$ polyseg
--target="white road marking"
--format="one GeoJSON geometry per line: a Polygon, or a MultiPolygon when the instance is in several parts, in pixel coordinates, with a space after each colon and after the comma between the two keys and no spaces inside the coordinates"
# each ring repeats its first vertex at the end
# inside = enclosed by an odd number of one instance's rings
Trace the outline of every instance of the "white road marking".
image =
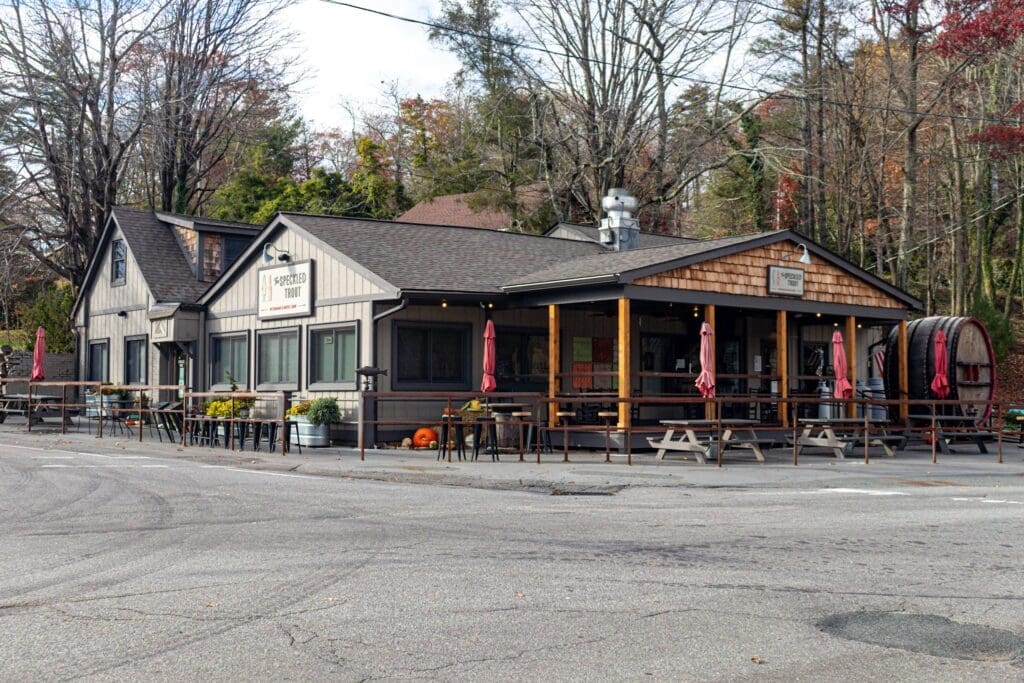
{"type": "Polygon", "coordinates": [[[260,475],[284,477],[314,479],[322,479],[322,477],[307,475],[267,471],[238,468],[224,466],[210,465],[200,465],[201,468],[212,469],[221,469],[236,472],[241,472],[260,475]]]}

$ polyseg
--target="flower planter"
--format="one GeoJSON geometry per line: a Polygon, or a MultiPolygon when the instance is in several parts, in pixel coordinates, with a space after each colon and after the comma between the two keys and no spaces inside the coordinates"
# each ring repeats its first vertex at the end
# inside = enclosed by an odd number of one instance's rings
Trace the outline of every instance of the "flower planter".
{"type": "Polygon", "coordinates": [[[296,416],[290,419],[293,423],[290,440],[292,444],[296,444],[306,447],[326,447],[330,445],[330,425],[312,425],[305,416],[296,416]]]}

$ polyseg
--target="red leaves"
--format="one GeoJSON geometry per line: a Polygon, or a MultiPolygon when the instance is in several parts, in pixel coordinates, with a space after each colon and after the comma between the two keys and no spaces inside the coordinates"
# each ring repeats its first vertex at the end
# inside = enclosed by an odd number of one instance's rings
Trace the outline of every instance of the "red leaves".
{"type": "Polygon", "coordinates": [[[959,0],[946,4],[949,11],[942,23],[943,31],[936,40],[932,48],[943,57],[957,57],[963,59],[983,59],[1000,49],[1008,46],[1024,33],[1024,0],[959,0]]]}
{"type": "Polygon", "coordinates": [[[1024,151],[1024,126],[1014,126],[995,124],[987,127],[977,134],[971,136],[966,140],[969,142],[988,145],[990,157],[994,159],[1003,159],[1010,155],[1024,151]]]}

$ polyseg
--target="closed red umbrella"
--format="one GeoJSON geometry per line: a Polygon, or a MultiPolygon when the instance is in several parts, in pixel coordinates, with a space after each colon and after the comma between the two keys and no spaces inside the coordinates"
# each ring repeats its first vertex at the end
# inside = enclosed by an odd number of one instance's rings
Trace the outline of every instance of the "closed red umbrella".
{"type": "Polygon", "coordinates": [[[701,371],[696,380],[695,384],[703,398],[715,398],[715,381],[713,373],[713,361],[712,354],[711,339],[713,332],[711,327],[707,322],[703,322],[700,332],[700,357],[701,371]]]}
{"type": "Polygon", "coordinates": [[[847,399],[852,398],[853,392],[853,388],[851,383],[847,377],[847,362],[843,338],[840,330],[835,330],[832,338],[833,350],[833,364],[835,380],[834,398],[847,399]]]}
{"type": "Polygon", "coordinates": [[[33,356],[33,365],[30,377],[30,381],[43,381],[45,378],[45,371],[44,367],[46,346],[45,329],[41,326],[37,328],[36,339],[33,356]]]}
{"type": "Polygon", "coordinates": [[[934,345],[934,376],[930,386],[932,391],[936,397],[942,399],[947,397],[950,393],[950,388],[947,375],[948,373],[948,360],[946,343],[947,339],[945,333],[941,329],[935,334],[934,345]]]}
{"type": "Polygon", "coordinates": [[[494,375],[496,363],[496,352],[495,331],[493,321],[488,320],[486,324],[484,333],[483,366],[483,376],[481,386],[481,391],[486,393],[496,391],[496,381],[494,375]]]}

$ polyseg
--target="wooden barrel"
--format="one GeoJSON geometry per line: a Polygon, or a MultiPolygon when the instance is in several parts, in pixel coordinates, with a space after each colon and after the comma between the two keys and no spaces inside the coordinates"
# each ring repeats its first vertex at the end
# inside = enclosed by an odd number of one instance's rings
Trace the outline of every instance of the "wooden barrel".
{"type": "MultiPolygon", "coordinates": [[[[908,398],[912,400],[937,399],[930,387],[934,374],[934,340],[938,330],[944,330],[947,340],[947,378],[950,388],[948,399],[963,401],[960,407],[949,406],[936,411],[941,414],[961,414],[987,420],[991,413],[996,383],[994,354],[987,330],[978,319],[967,317],[932,316],[912,321],[907,325],[909,379],[908,398]]],[[[894,327],[890,333],[886,347],[884,373],[887,399],[898,400],[899,373],[898,362],[898,328],[894,327]]],[[[926,413],[927,409],[911,406],[910,413],[926,413]]]]}

